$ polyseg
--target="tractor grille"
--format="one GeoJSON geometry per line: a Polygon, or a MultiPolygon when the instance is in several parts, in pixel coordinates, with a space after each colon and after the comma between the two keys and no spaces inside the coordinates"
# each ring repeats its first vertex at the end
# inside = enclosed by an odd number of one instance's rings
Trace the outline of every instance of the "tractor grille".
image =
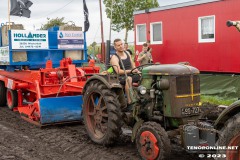
{"type": "Polygon", "coordinates": [[[198,75],[194,75],[193,78],[193,93],[200,93],[200,79],[198,75]]]}
{"type": "MultiPolygon", "coordinates": [[[[191,76],[178,76],[180,77],[176,77],[177,93],[178,95],[182,95],[191,94],[191,76]]],[[[200,83],[199,76],[195,75],[193,77],[193,93],[200,93],[200,83]]]]}

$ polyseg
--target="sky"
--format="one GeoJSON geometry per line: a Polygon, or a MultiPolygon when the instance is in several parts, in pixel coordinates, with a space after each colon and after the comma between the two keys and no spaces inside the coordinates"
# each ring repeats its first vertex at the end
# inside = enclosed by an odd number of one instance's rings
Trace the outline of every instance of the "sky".
{"type": "MultiPolygon", "coordinates": [[[[34,30],[38,29],[47,22],[47,18],[65,17],[65,22],[72,21],[78,26],[84,26],[83,5],[81,0],[31,0],[34,4],[30,7],[31,13],[31,18],[12,16],[10,17],[10,21],[16,24],[23,24],[26,30],[34,30]]],[[[100,17],[99,0],[86,0],[87,6],[89,11],[89,15],[90,27],[87,33],[87,43],[90,44],[95,41],[95,42],[100,43],[101,41],[101,34],[100,17]]],[[[8,0],[0,0],[0,24],[8,22],[8,0]]],[[[102,0],[103,25],[104,35],[104,41],[109,40],[110,26],[110,21],[107,17],[105,12],[105,8],[102,0]]],[[[158,0],[160,6],[163,6],[190,1],[194,0],[158,0]]],[[[118,32],[111,31],[111,40],[118,38],[124,39],[125,31],[118,32]]],[[[128,42],[130,43],[134,42],[134,35],[133,30],[129,32],[128,42]]]]}

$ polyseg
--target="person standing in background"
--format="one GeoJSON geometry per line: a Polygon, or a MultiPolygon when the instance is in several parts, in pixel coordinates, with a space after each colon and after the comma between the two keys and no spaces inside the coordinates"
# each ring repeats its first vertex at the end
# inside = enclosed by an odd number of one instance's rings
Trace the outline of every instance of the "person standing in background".
{"type": "Polygon", "coordinates": [[[129,47],[128,43],[125,43],[124,46],[125,51],[129,52],[131,56],[132,55],[133,55],[132,51],[129,49],[129,47]]]}
{"type": "Polygon", "coordinates": [[[128,42],[127,44],[125,41],[124,46],[124,50],[128,52],[131,56],[132,61],[133,59],[133,53],[129,48],[128,42]]]}
{"type": "Polygon", "coordinates": [[[134,57],[134,60],[132,61],[134,61],[136,66],[139,66],[140,64],[138,60],[139,52],[137,49],[134,57]]]}
{"type": "Polygon", "coordinates": [[[152,54],[148,51],[148,47],[147,43],[144,43],[143,46],[143,51],[139,54],[138,59],[138,60],[140,63],[140,65],[144,65],[150,63],[154,62],[153,61],[152,58],[152,54]]]}

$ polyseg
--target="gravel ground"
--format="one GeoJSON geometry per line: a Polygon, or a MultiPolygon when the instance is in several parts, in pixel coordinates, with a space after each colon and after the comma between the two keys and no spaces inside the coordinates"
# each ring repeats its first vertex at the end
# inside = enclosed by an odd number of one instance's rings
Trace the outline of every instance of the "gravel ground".
{"type": "MultiPolygon", "coordinates": [[[[60,125],[48,126],[49,127],[40,128],[21,119],[18,113],[10,111],[7,107],[0,107],[0,160],[70,160],[136,160],[140,159],[134,144],[130,140],[130,136],[123,135],[119,138],[114,146],[110,148],[108,148],[95,144],[91,141],[87,135],[83,125],[80,123],[60,125]]],[[[173,149],[171,155],[170,160],[199,160],[198,155],[186,153],[182,148],[175,144],[172,145],[173,149]]]]}

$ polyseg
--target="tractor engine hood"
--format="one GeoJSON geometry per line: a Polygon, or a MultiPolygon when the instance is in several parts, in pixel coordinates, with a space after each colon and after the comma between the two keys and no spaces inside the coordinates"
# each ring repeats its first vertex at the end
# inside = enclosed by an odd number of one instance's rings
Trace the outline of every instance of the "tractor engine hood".
{"type": "Polygon", "coordinates": [[[159,65],[154,65],[143,68],[142,73],[143,76],[154,75],[184,75],[195,74],[199,74],[199,70],[194,67],[188,65],[178,64],[161,64],[159,65]]]}

